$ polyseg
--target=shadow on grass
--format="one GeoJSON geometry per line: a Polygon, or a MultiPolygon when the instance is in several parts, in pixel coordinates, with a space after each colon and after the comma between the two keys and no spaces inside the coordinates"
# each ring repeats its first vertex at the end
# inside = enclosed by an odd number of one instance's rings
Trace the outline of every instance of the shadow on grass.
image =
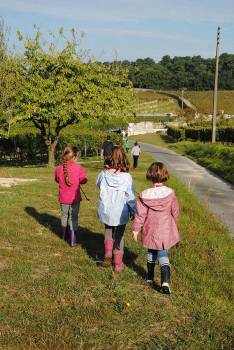
{"type": "Polygon", "coordinates": [[[61,238],[60,219],[52,215],[45,213],[39,213],[35,208],[31,207],[25,207],[25,212],[35,219],[39,224],[51,230],[57,237],[61,238]]]}
{"type": "MultiPolygon", "coordinates": [[[[104,236],[103,234],[91,231],[89,229],[79,226],[78,235],[78,243],[86,252],[89,257],[94,260],[97,265],[100,265],[100,261],[102,261],[104,254],[104,236]]],[[[51,230],[55,235],[61,239],[60,224],[60,219],[52,215],[45,213],[39,213],[35,208],[31,207],[25,207],[25,212],[29,215],[33,217],[39,224],[51,230]]],[[[129,268],[136,272],[141,278],[145,279],[146,275],[145,269],[136,263],[137,254],[132,251],[127,247],[125,247],[124,260],[125,265],[129,268]]]]}

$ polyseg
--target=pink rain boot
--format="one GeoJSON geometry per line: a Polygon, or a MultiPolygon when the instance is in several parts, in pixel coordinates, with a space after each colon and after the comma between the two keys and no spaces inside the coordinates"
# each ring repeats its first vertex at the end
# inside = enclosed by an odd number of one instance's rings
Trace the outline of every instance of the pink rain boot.
{"type": "Polygon", "coordinates": [[[112,258],[113,244],[113,240],[106,240],[104,241],[105,249],[105,256],[104,260],[102,264],[103,267],[111,267],[112,265],[112,258]]]}
{"type": "Polygon", "coordinates": [[[114,252],[114,271],[117,272],[122,272],[124,269],[124,265],[122,261],[123,257],[123,253],[119,252],[114,252]]]}

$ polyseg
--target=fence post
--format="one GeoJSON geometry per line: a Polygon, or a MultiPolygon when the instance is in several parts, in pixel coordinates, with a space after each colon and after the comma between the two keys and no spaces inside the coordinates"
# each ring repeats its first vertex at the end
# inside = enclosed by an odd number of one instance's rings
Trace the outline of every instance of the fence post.
{"type": "Polygon", "coordinates": [[[87,155],[87,150],[86,139],[85,141],[85,149],[84,147],[85,159],[87,155]]]}

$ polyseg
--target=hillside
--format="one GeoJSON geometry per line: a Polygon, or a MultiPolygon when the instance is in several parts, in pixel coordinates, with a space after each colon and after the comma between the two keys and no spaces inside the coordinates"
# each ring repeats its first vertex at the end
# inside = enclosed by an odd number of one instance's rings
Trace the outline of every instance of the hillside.
{"type": "Polygon", "coordinates": [[[159,93],[155,91],[151,90],[141,90],[135,89],[135,91],[137,98],[136,109],[136,113],[143,114],[149,114],[147,115],[158,113],[170,113],[174,115],[176,115],[180,114],[181,110],[181,109],[176,99],[159,93]]]}
{"type": "MultiPolygon", "coordinates": [[[[208,114],[212,114],[213,104],[213,91],[186,91],[184,94],[186,98],[190,100],[197,108],[199,112],[208,114]]],[[[222,90],[224,91],[218,91],[218,99],[217,110],[219,113],[222,111],[227,114],[234,114],[234,90],[230,91],[226,91],[222,90]]]]}

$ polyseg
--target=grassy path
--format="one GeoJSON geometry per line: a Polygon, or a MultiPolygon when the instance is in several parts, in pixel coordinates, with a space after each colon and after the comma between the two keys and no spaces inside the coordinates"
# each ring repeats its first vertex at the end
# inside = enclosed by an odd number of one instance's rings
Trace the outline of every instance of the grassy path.
{"type": "MultiPolygon", "coordinates": [[[[126,233],[125,270],[123,274],[117,274],[97,266],[97,262],[102,258],[103,228],[95,217],[98,195],[94,180],[102,164],[86,163],[90,181],[84,189],[91,201],[83,201],[80,214],[80,229],[79,245],[72,249],[58,238],[59,228],[59,210],[57,202],[57,188],[53,181],[52,171],[45,168],[0,168],[0,177],[9,177],[37,178],[38,182],[21,185],[7,189],[1,187],[1,225],[0,246],[1,254],[0,267],[1,271],[0,316],[1,348],[6,349],[159,349],[232,349],[233,319],[230,311],[232,306],[231,259],[233,252],[230,238],[225,230],[202,206],[193,194],[188,192],[182,184],[173,177],[169,184],[175,188],[181,205],[181,215],[179,227],[182,235],[182,242],[179,248],[171,250],[172,276],[172,297],[165,296],[147,286],[144,281],[145,271],[145,251],[131,239],[129,226],[126,233]]],[[[145,170],[152,160],[151,156],[144,154],[141,160],[140,168],[133,173],[138,192],[146,187],[145,170]]],[[[159,283],[159,273],[155,281],[159,283]]]]}

